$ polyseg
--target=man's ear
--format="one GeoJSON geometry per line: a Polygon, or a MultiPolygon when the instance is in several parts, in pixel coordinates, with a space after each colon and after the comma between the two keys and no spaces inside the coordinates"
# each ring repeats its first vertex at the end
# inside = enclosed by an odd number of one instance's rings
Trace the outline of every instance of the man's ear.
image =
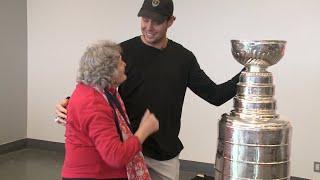
{"type": "Polygon", "coordinates": [[[168,27],[169,27],[173,24],[176,19],[176,17],[175,16],[171,16],[168,21],[168,27]]]}

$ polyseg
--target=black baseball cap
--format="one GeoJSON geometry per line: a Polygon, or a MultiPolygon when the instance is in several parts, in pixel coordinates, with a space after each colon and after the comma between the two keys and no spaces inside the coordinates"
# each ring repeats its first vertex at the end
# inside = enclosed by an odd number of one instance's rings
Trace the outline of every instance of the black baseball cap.
{"type": "Polygon", "coordinates": [[[144,0],[143,4],[138,14],[138,17],[147,17],[157,21],[162,22],[173,15],[173,8],[174,10],[173,1],[171,0],[144,0]]]}

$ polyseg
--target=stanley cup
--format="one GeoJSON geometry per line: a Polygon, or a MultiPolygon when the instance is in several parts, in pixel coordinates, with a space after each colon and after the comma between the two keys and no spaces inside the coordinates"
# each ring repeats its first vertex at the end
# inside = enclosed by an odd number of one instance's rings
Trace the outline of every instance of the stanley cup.
{"type": "Polygon", "coordinates": [[[223,114],[219,122],[219,134],[215,165],[215,180],[222,180],[273,179],[281,180],[290,179],[290,149],[292,128],[290,123],[280,118],[276,111],[276,101],[274,98],[274,88],[272,74],[266,70],[270,66],[275,64],[283,57],[286,43],[285,41],[270,40],[254,41],[250,41],[232,40],[232,54],[237,61],[246,67],[245,71],[241,72],[237,89],[237,94],[234,98],[234,109],[228,114],[223,114]]]}

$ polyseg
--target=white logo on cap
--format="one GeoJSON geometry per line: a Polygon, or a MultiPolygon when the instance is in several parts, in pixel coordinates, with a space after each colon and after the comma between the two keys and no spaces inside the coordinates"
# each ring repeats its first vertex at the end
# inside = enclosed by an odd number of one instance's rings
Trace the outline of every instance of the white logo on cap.
{"type": "Polygon", "coordinates": [[[153,7],[157,7],[160,3],[160,0],[152,0],[152,5],[153,7]]]}

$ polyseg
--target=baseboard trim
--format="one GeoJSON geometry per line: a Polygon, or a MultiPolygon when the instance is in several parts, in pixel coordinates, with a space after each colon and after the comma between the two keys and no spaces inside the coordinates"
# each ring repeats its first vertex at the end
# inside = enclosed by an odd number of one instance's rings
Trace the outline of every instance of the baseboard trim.
{"type": "MultiPolygon", "coordinates": [[[[185,171],[195,172],[198,174],[200,174],[210,176],[214,176],[214,164],[208,163],[199,162],[184,160],[180,160],[180,170],[185,171]]],[[[309,179],[298,177],[291,176],[290,179],[291,180],[312,180],[310,179],[309,179]]]]}
{"type": "MultiPolygon", "coordinates": [[[[0,155],[3,154],[23,149],[27,148],[36,149],[55,151],[60,152],[64,152],[64,143],[54,142],[42,140],[26,138],[27,139],[23,139],[12,142],[6,144],[0,145],[0,155]]],[[[185,160],[180,160],[180,170],[184,171],[188,171],[195,172],[199,174],[204,174],[209,176],[213,176],[214,174],[214,164],[185,160]]],[[[309,179],[297,177],[291,177],[291,180],[309,180],[309,179]]]]}
{"type": "Polygon", "coordinates": [[[0,145],[0,155],[3,154],[8,153],[14,151],[20,150],[26,148],[27,140],[28,139],[19,139],[21,140],[16,140],[16,141],[0,145]]]}
{"type": "Polygon", "coordinates": [[[27,139],[23,139],[8,143],[1,145],[0,146],[0,155],[3,154],[19,150],[27,148],[34,149],[50,150],[51,151],[64,152],[64,143],[62,143],[47,141],[35,139],[25,138],[27,139]]]}
{"type": "Polygon", "coordinates": [[[208,163],[199,162],[186,160],[181,160],[180,158],[180,170],[187,171],[196,172],[198,174],[204,174],[209,176],[213,176],[214,174],[214,164],[208,163]]]}
{"type": "Polygon", "coordinates": [[[28,137],[26,146],[27,148],[38,149],[47,150],[60,152],[64,152],[64,143],[56,142],[47,141],[35,139],[29,139],[28,137]]]}
{"type": "Polygon", "coordinates": [[[302,178],[298,177],[291,176],[291,179],[289,180],[312,180],[310,179],[302,178]]]}

